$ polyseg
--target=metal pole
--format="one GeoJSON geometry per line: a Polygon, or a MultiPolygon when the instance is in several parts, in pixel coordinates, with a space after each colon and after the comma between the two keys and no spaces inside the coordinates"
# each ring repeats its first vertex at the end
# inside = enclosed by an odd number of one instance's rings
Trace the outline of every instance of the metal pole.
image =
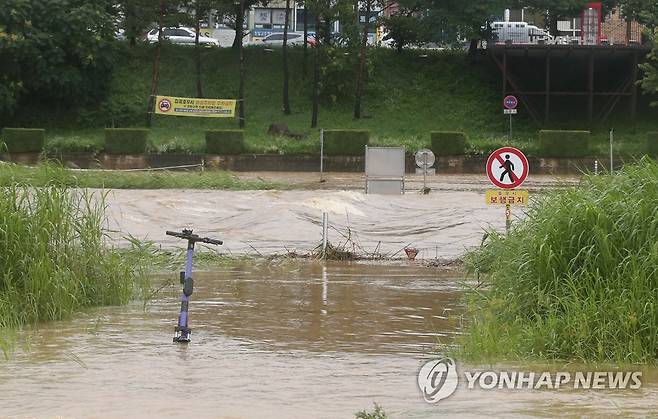
{"type": "Polygon", "coordinates": [[[506,234],[509,236],[510,231],[512,222],[511,207],[511,205],[510,204],[506,204],[506,234]]]}
{"type": "Polygon", "coordinates": [[[322,242],[322,258],[326,257],[326,253],[328,242],[328,213],[324,212],[323,211],[322,242]]]}
{"type": "Polygon", "coordinates": [[[323,129],[321,129],[320,132],[320,146],[321,150],[320,161],[320,183],[324,182],[323,175],[323,166],[324,154],[323,156],[324,150],[324,140],[323,129]]]}
{"type": "Polygon", "coordinates": [[[614,129],[611,128],[610,131],[610,139],[609,137],[610,145],[610,173],[612,174],[614,170],[613,165],[614,164],[613,159],[613,147],[614,133],[614,129]]]}
{"type": "Polygon", "coordinates": [[[598,160],[595,160],[594,165],[594,174],[597,175],[598,175],[598,160]]]}
{"type": "Polygon", "coordinates": [[[424,159],[424,168],[423,175],[424,173],[423,183],[423,191],[425,191],[426,187],[426,177],[428,169],[427,158],[427,153],[423,153],[424,159]]]}
{"type": "Polygon", "coordinates": [[[509,138],[511,139],[513,135],[512,117],[512,115],[510,112],[509,119],[509,138]]]}
{"type": "Polygon", "coordinates": [[[178,321],[178,325],[175,330],[174,342],[178,342],[185,343],[190,341],[190,337],[191,331],[188,325],[188,314],[190,298],[192,291],[193,284],[192,279],[192,268],[194,248],[194,242],[190,240],[188,242],[186,263],[183,282],[184,286],[184,290],[181,299],[181,307],[178,321]]]}

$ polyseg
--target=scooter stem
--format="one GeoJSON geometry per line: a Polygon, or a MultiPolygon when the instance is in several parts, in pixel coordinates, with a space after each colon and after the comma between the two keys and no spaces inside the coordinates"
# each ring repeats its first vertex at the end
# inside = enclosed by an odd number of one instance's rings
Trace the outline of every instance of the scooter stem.
{"type": "Polygon", "coordinates": [[[189,311],[189,306],[190,298],[193,292],[193,287],[194,283],[192,276],[193,258],[195,243],[200,242],[218,245],[224,244],[219,240],[198,237],[198,235],[192,234],[192,230],[183,230],[182,233],[167,231],[165,234],[188,240],[187,249],[185,271],[180,273],[180,281],[183,286],[183,293],[181,299],[181,307],[177,325],[175,329],[174,342],[185,343],[190,342],[191,330],[188,325],[189,311]]]}

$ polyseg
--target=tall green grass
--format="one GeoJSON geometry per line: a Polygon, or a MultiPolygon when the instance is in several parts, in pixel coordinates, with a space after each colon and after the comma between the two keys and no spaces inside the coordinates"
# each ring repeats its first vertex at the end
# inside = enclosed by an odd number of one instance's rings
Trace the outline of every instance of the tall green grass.
{"type": "Polygon", "coordinates": [[[470,306],[472,317],[463,341],[463,355],[473,358],[512,358],[577,359],[583,361],[633,363],[654,361],[658,356],[658,164],[647,158],[614,174],[601,176],[586,175],[578,186],[548,193],[530,209],[526,220],[518,224],[507,238],[492,233],[484,246],[467,257],[467,266],[473,271],[486,274],[485,287],[471,292],[470,306]]]}
{"type": "MultiPolygon", "coordinates": [[[[104,194],[72,191],[61,185],[49,185],[42,188],[33,188],[12,184],[0,189],[0,330],[17,328],[23,325],[42,321],[66,318],[83,307],[123,304],[138,296],[145,295],[149,287],[139,255],[131,252],[120,252],[107,245],[106,238],[104,194]]],[[[0,343],[0,350],[6,351],[12,344],[6,340],[0,343]]]]}
{"type": "Polygon", "coordinates": [[[185,172],[163,171],[140,172],[102,171],[78,171],[66,169],[59,164],[49,163],[43,163],[36,167],[22,166],[0,162],[0,187],[14,184],[18,182],[37,187],[55,184],[65,186],[81,188],[131,189],[204,189],[241,190],[266,190],[285,187],[285,185],[262,181],[245,181],[228,172],[219,170],[185,172]]]}

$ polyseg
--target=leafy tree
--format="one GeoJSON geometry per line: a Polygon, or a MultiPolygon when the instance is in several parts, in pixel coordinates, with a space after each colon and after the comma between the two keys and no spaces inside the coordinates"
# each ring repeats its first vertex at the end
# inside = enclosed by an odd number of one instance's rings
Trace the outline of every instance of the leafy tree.
{"type": "Polygon", "coordinates": [[[110,0],[4,0],[0,10],[0,86],[0,109],[6,112],[13,112],[21,99],[38,98],[42,102],[54,101],[70,105],[100,100],[105,94],[113,61],[115,27],[114,8],[110,0]]]}
{"type": "Polygon", "coordinates": [[[140,36],[153,26],[153,23],[157,21],[158,11],[158,4],[150,0],[125,0],[117,4],[119,14],[122,18],[120,22],[120,27],[123,31],[131,46],[135,46],[140,36]]]}
{"type": "Polygon", "coordinates": [[[324,32],[328,26],[324,23],[331,19],[335,10],[332,6],[331,0],[307,0],[307,7],[315,17],[315,25],[316,33],[313,48],[314,53],[313,62],[312,102],[311,128],[316,128],[318,124],[319,108],[321,81],[322,51],[328,44],[326,41],[327,36],[324,32]]]}
{"type": "MultiPolygon", "coordinates": [[[[242,24],[240,22],[239,39],[237,35],[238,33],[236,28],[236,40],[239,44],[239,85],[238,100],[239,112],[238,116],[239,120],[239,127],[244,128],[246,123],[245,114],[245,97],[246,67],[244,49],[244,41],[242,33],[242,24]]],[[[245,4],[246,0],[240,0],[239,8],[243,16],[246,6],[245,4]]]]}
{"type": "Polygon", "coordinates": [[[395,15],[384,20],[384,24],[388,31],[387,35],[384,38],[385,41],[391,40],[393,45],[397,50],[399,54],[405,46],[417,44],[421,42],[422,36],[421,30],[422,23],[422,19],[411,15],[395,15]]]}
{"type": "Polygon", "coordinates": [[[431,0],[430,17],[432,20],[443,22],[447,26],[452,28],[457,34],[459,38],[470,40],[469,52],[474,52],[477,46],[479,40],[486,36],[487,26],[485,23],[490,20],[492,16],[498,14],[506,7],[513,6],[509,3],[501,0],[473,0],[468,2],[464,2],[459,0],[431,0]]]}
{"type": "Polygon", "coordinates": [[[222,2],[217,0],[187,0],[184,5],[187,12],[185,20],[193,26],[195,31],[195,66],[197,98],[204,98],[203,90],[202,75],[202,56],[201,47],[199,41],[202,20],[211,14],[216,9],[221,8],[222,2]]]}
{"type": "Polygon", "coordinates": [[[357,69],[356,90],[355,94],[354,113],[354,119],[360,119],[361,115],[361,104],[363,92],[364,77],[364,73],[366,62],[367,45],[370,23],[371,13],[373,5],[373,0],[365,0],[364,6],[365,20],[363,27],[363,33],[361,41],[361,45],[359,51],[359,61],[357,69]]]}
{"type": "Polygon", "coordinates": [[[257,5],[266,6],[269,0],[242,0],[238,1],[234,0],[220,0],[216,10],[218,16],[228,22],[229,26],[234,28],[235,32],[235,36],[232,48],[236,50],[240,49],[245,35],[244,26],[246,13],[253,7],[257,5]]]}
{"type": "Polygon", "coordinates": [[[654,0],[621,0],[620,3],[624,16],[631,19],[637,20],[640,24],[645,25],[653,34],[658,26],[658,3],[654,0]]]}
{"type": "MultiPolygon", "coordinates": [[[[640,64],[640,66],[644,72],[644,76],[640,83],[644,91],[651,94],[658,94],[658,37],[655,33],[651,35],[654,44],[654,48],[650,54],[649,54],[647,62],[640,64]]],[[[658,102],[653,102],[651,106],[658,106],[658,102]]]]}
{"type": "Polygon", "coordinates": [[[148,101],[147,109],[146,126],[150,128],[152,119],[152,113],[154,109],[155,97],[158,92],[159,71],[161,51],[161,47],[163,40],[163,30],[165,27],[178,26],[183,23],[189,22],[189,16],[184,9],[185,2],[181,0],[158,0],[157,20],[158,36],[155,46],[156,51],[154,57],[152,76],[151,91],[148,101]]]}
{"type": "MultiPolygon", "coordinates": [[[[288,25],[289,27],[291,9],[290,6],[290,0],[286,0],[285,5],[285,18],[283,40],[283,102],[283,111],[286,116],[291,114],[290,102],[289,97],[289,77],[288,54],[288,25]]],[[[306,39],[303,41],[306,42],[306,39]]]]}

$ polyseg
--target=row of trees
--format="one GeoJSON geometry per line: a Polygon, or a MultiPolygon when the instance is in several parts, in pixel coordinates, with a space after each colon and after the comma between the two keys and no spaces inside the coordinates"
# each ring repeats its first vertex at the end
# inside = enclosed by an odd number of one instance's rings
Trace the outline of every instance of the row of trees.
{"type": "MultiPolygon", "coordinates": [[[[203,97],[201,50],[198,41],[200,25],[210,14],[232,26],[236,34],[233,48],[240,50],[240,82],[238,90],[240,125],[245,125],[244,92],[245,87],[244,24],[246,13],[254,5],[266,5],[268,0],[4,0],[0,15],[0,112],[12,112],[23,97],[84,102],[97,100],[104,94],[113,62],[111,53],[116,43],[116,30],[123,30],[130,46],[139,43],[148,29],[159,28],[158,40],[162,41],[162,29],[169,26],[192,26],[197,29],[196,50],[196,96],[203,97]]],[[[480,38],[487,36],[485,22],[500,14],[504,8],[530,7],[543,13],[548,26],[556,30],[558,21],[565,17],[577,15],[588,0],[398,0],[394,3],[382,0],[299,0],[298,7],[303,7],[305,39],[308,33],[309,17],[313,18],[315,33],[313,47],[304,42],[304,74],[306,74],[309,51],[312,48],[312,105],[311,126],[317,127],[320,95],[329,85],[337,91],[324,93],[331,95],[354,96],[353,116],[360,119],[368,66],[369,34],[375,24],[383,24],[393,45],[400,50],[407,45],[434,42],[445,44],[468,40],[472,51],[480,38]],[[328,68],[339,69],[341,82],[332,84],[328,68]],[[339,20],[341,28],[340,36],[331,33],[331,23],[339,20]],[[394,16],[384,19],[381,12],[391,7],[398,9],[394,16]],[[344,82],[352,78],[351,90],[344,82]]],[[[621,6],[625,15],[646,25],[653,33],[658,25],[658,3],[654,0],[603,0],[606,8],[621,6]]],[[[284,114],[291,114],[292,108],[289,92],[288,27],[291,11],[291,0],[285,0],[286,16],[282,56],[282,109],[284,114]]],[[[157,94],[161,42],[156,42],[151,94],[157,94]]],[[[148,105],[149,112],[153,108],[152,95],[148,105]]]]}

